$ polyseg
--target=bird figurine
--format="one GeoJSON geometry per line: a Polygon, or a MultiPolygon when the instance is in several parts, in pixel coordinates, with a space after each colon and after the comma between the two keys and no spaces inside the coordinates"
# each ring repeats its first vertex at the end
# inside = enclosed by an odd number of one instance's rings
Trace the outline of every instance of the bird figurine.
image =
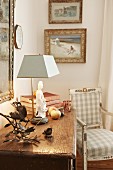
{"type": "Polygon", "coordinates": [[[12,119],[16,120],[20,120],[21,118],[18,112],[14,111],[16,112],[11,112],[9,113],[12,119]]]}
{"type": "Polygon", "coordinates": [[[25,106],[21,105],[21,103],[16,101],[17,102],[13,102],[12,104],[16,109],[16,111],[15,112],[11,112],[10,114],[11,118],[16,119],[23,121],[25,121],[25,117],[27,116],[27,111],[25,106]]]}
{"type": "Polygon", "coordinates": [[[51,133],[52,135],[52,128],[46,128],[48,129],[44,130],[43,135],[44,133],[45,137],[52,137],[51,133]]]}

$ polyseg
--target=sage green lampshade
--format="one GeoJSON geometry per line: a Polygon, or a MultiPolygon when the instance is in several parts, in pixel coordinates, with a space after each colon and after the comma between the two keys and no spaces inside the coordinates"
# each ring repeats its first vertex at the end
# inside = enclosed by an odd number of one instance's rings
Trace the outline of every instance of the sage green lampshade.
{"type": "Polygon", "coordinates": [[[55,61],[53,56],[51,55],[25,55],[22,62],[19,72],[17,76],[17,78],[46,78],[54,76],[58,74],[59,74],[59,70],[58,69],[55,61]]]}

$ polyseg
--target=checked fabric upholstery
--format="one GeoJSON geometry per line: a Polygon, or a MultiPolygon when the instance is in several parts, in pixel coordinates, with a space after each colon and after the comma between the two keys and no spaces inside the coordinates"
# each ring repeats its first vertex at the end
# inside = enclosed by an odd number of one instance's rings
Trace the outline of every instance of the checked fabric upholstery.
{"type": "MultiPolygon", "coordinates": [[[[85,88],[81,89],[71,89],[69,90],[71,102],[72,104],[72,108],[76,110],[77,124],[77,149],[80,154],[82,154],[83,158],[83,169],[86,170],[87,170],[87,161],[92,160],[100,160],[113,159],[113,132],[109,130],[103,128],[102,121],[102,108],[100,104],[101,102],[101,88],[93,88],[95,89],[89,88],[85,88]]],[[[110,113],[112,116],[113,114],[110,113]]],[[[107,112],[108,113],[109,115],[109,112],[107,112]]]]}

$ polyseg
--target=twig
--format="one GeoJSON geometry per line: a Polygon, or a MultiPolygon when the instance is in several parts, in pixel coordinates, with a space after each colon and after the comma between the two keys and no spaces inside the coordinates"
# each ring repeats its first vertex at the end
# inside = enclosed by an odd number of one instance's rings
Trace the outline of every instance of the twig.
{"type": "MultiPolygon", "coordinates": [[[[0,115],[7,119],[9,122],[13,127],[15,130],[15,127],[11,120],[8,118],[10,116],[5,115],[1,113],[0,114],[0,115]]],[[[10,117],[10,118],[11,118],[12,117],[10,117]]]]}

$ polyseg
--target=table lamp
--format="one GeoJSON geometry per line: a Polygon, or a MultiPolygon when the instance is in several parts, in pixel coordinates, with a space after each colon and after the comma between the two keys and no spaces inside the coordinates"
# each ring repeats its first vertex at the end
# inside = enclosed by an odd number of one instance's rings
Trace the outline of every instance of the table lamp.
{"type": "Polygon", "coordinates": [[[59,74],[59,70],[58,69],[55,61],[53,56],[51,55],[24,55],[24,57],[22,63],[20,67],[19,74],[18,72],[17,78],[31,78],[31,84],[32,100],[32,113],[33,113],[32,117],[34,117],[34,102],[33,89],[32,78],[48,78],[56,75],[59,74]]]}

